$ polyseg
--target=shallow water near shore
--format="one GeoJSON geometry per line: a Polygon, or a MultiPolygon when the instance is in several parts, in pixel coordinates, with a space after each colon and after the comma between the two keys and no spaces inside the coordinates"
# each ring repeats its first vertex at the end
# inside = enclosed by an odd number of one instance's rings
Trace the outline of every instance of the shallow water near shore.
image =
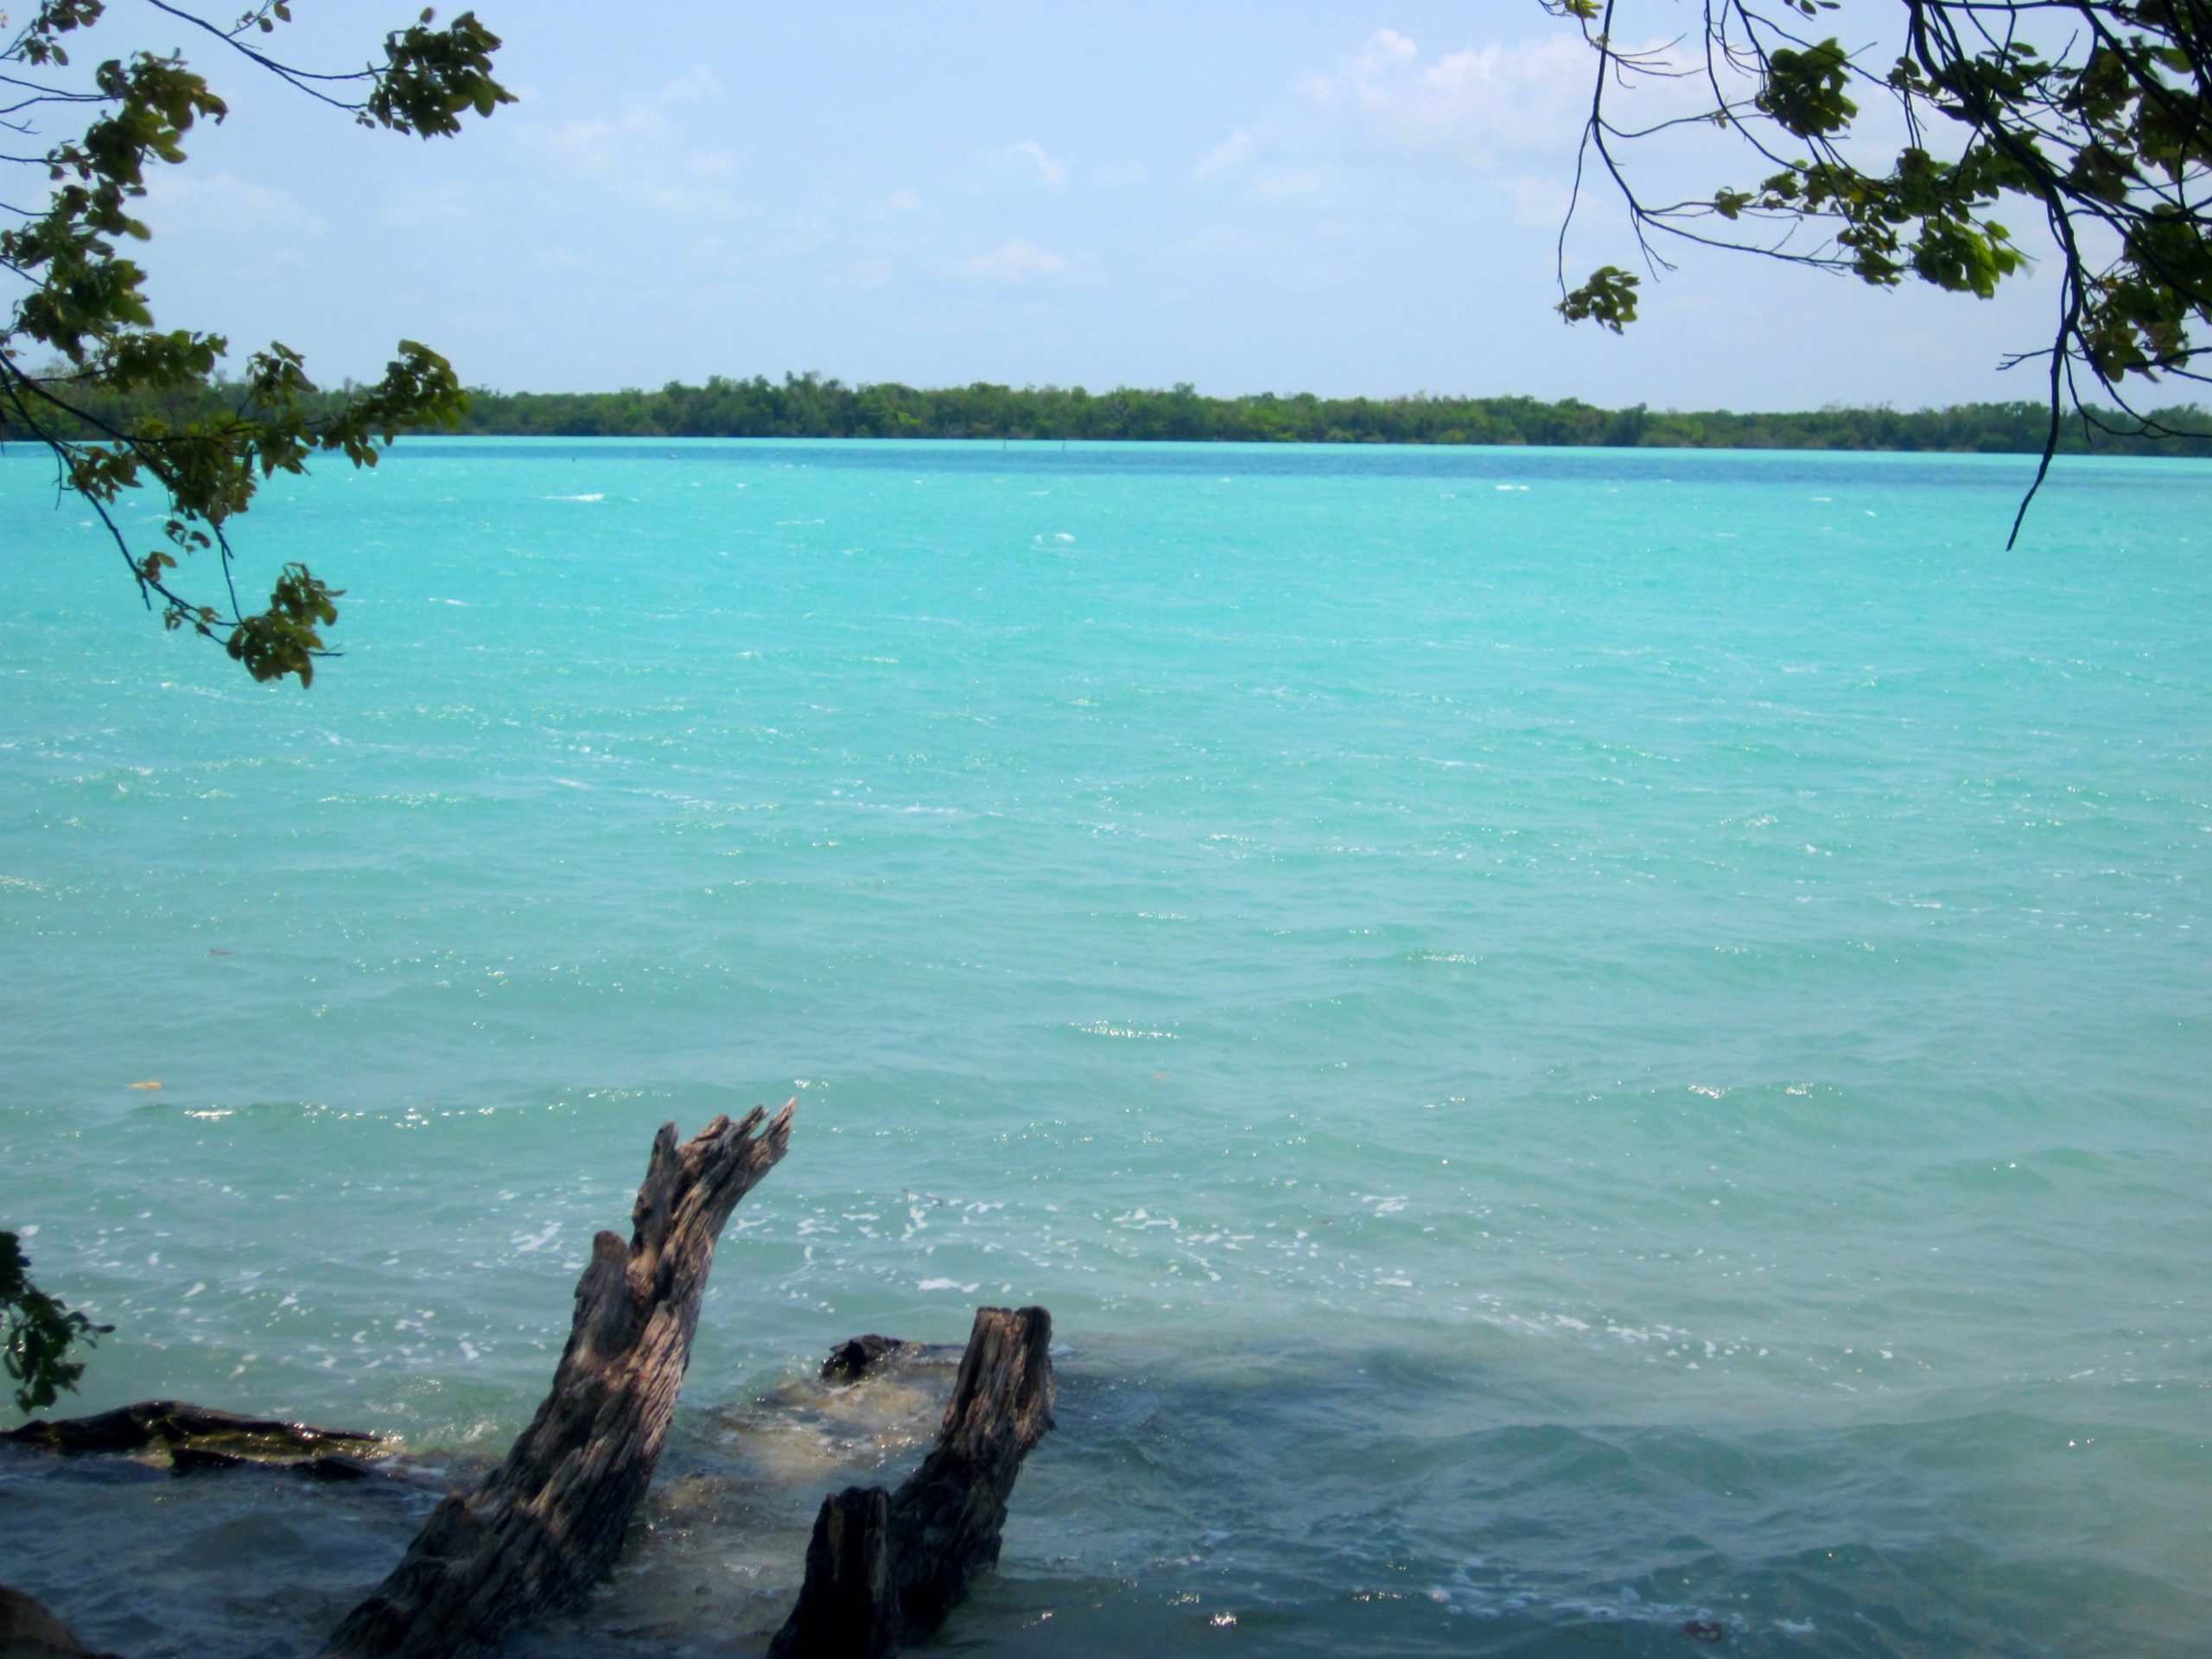
{"type": "MultiPolygon", "coordinates": [[[[1044,1302],[1056,1316],[1062,1408],[1017,1488],[1001,1566],[943,1640],[987,1653],[1683,1653],[1693,1619],[1753,1654],[2191,1654],[2212,1617],[2212,1351],[2206,1343],[2212,903],[2212,468],[2185,462],[2063,461],[2010,553],[2020,459],[1442,449],[542,442],[406,443],[373,473],[273,481],[242,537],[255,559],[303,558],[347,592],[339,645],[311,693],[257,687],[204,643],[162,636],[37,459],[0,455],[0,1206],[50,1288],[112,1322],[72,1410],[164,1395],[394,1433],[427,1458],[495,1454],[543,1394],[593,1230],[623,1226],[654,1128],[798,1098],[792,1150],[725,1233],[651,1528],[592,1606],[516,1640],[524,1656],[721,1652],[779,1622],[822,1493],[909,1467],[931,1427],[927,1388],[795,1413],[786,1391],[856,1332],[957,1342],[977,1302],[1044,1302]]],[[[303,1655],[399,1554],[428,1501],[415,1493],[0,1459],[0,1573],[122,1653],[303,1655]]]]}

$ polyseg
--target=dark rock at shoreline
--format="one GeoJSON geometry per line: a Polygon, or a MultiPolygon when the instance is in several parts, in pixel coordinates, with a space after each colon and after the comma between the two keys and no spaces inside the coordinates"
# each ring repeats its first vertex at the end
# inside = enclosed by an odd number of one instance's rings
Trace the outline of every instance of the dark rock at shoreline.
{"type": "Polygon", "coordinates": [[[820,1376],[825,1382],[855,1382],[887,1358],[903,1352],[915,1344],[870,1332],[848,1340],[834,1348],[821,1367],[820,1376]]]}
{"type": "Polygon", "coordinates": [[[6,1586],[0,1586],[0,1659],[118,1659],[116,1655],[98,1653],[88,1648],[36,1599],[6,1586]]]}

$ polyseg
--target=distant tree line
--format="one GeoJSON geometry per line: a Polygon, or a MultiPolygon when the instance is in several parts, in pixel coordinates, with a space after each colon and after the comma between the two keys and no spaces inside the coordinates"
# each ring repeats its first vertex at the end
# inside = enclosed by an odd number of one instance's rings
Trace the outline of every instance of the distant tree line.
{"type": "MultiPolygon", "coordinates": [[[[639,438],[765,437],[1318,442],[1864,450],[2038,454],[2050,422],[2048,404],[2026,400],[1914,410],[1833,408],[1793,413],[1608,410],[1571,398],[1411,397],[1332,398],[1309,393],[1208,397],[1183,383],[1166,391],[1121,388],[1108,391],[980,384],[926,390],[890,382],[856,385],[810,373],[744,379],[713,376],[697,386],[673,381],[657,391],[537,393],[474,390],[457,430],[483,435],[639,438]]],[[[2165,439],[2102,429],[2077,415],[2068,419],[2060,448],[2069,452],[2212,456],[2212,415],[2188,407],[2160,412],[2164,425],[2191,435],[2165,439]]],[[[200,391],[108,409],[95,388],[84,399],[102,419],[158,413],[173,429],[233,418],[251,403],[245,386],[215,382],[200,391]]],[[[343,390],[308,395],[340,407],[348,394],[343,390]]],[[[8,424],[0,412],[0,438],[28,437],[8,424]]]]}

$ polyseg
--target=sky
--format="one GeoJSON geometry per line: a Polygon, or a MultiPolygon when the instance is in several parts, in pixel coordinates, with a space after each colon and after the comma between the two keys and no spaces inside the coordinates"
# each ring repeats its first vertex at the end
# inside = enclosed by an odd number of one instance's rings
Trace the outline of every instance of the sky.
{"type": "MultiPolygon", "coordinates": [[[[476,0],[478,15],[505,39],[497,73],[520,100],[448,141],[364,130],[188,29],[125,1],[105,45],[180,46],[232,105],[225,123],[191,134],[188,162],[158,174],[144,209],[156,321],[227,333],[240,350],[274,338],[302,352],[318,380],[374,377],[403,337],[437,346],[469,384],[507,391],[601,390],[787,371],[919,385],[1194,385],[1205,393],[1522,394],[1662,408],[1773,409],[2040,397],[2031,370],[1999,373],[2004,354],[2047,340],[2055,276],[2039,270],[1993,302],[1864,285],[1746,257],[1693,250],[1645,296],[1643,320],[1622,337],[1559,320],[1554,261],[1592,65],[1577,32],[1530,0],[1053,4],[754,3],[750,0],[476,0]]],[[[352,67],[414,9],[378,0],[295,0],[296,22],[269,42],[303,67],[352,67]]],[[[1710,189],[1757,176],[1724,136],[1706,132],[1648,158],[1652,181],[1710,189]]],[[[1593,190],[1568,238],[1570,274],[1635,258],[1618,198],[1593,190]]],[[[1694,21],[1676,0],[1631,0],[1623,12],[1653,42],[1694,21]]]]}

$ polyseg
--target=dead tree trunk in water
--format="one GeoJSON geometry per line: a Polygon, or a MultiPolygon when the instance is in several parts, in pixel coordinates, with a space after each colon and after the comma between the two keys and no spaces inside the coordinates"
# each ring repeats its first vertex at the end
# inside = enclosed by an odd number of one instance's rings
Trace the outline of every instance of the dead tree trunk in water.
{"type": "Polygon", "coordinates": [[[798,1605],[770,1648],[770,1659],[881,1659],[936,1630],[963,1592],[969,1575],[996,1564],[1009,1496],[1025,1455],[1052,1426],[1054,1383],[1049,1354],[1051,1317],[1041,1306],[1014,1310],[979,1308],[938,1439],[918,1470],[887,1497],[881,1488],[849,1488],[823,1501],[807,1552],[805,1578],[798,1605]]]}
{"type": "Polygon", "coordinates": [[[734,1205],[785,1154],[794,1101],[755,1135],[766,1115],[758,1108],[737,1124],[722,1116],[680,1147],[672,1122],[659,1130],[634,1208],[632,1240],[601,1230],[576,1290],[574,1324],[550,1394],[504,1461],[470,1493],[449,1495],[433,1513],[403,1560],[375,1593],[345,1618],[324,1650],[327,1659],[441,1659],[486,1647],[513,1624],[575,1605],[613,1562],[661,1453],[688,1361],[715,1244],[734,1205]]]}

